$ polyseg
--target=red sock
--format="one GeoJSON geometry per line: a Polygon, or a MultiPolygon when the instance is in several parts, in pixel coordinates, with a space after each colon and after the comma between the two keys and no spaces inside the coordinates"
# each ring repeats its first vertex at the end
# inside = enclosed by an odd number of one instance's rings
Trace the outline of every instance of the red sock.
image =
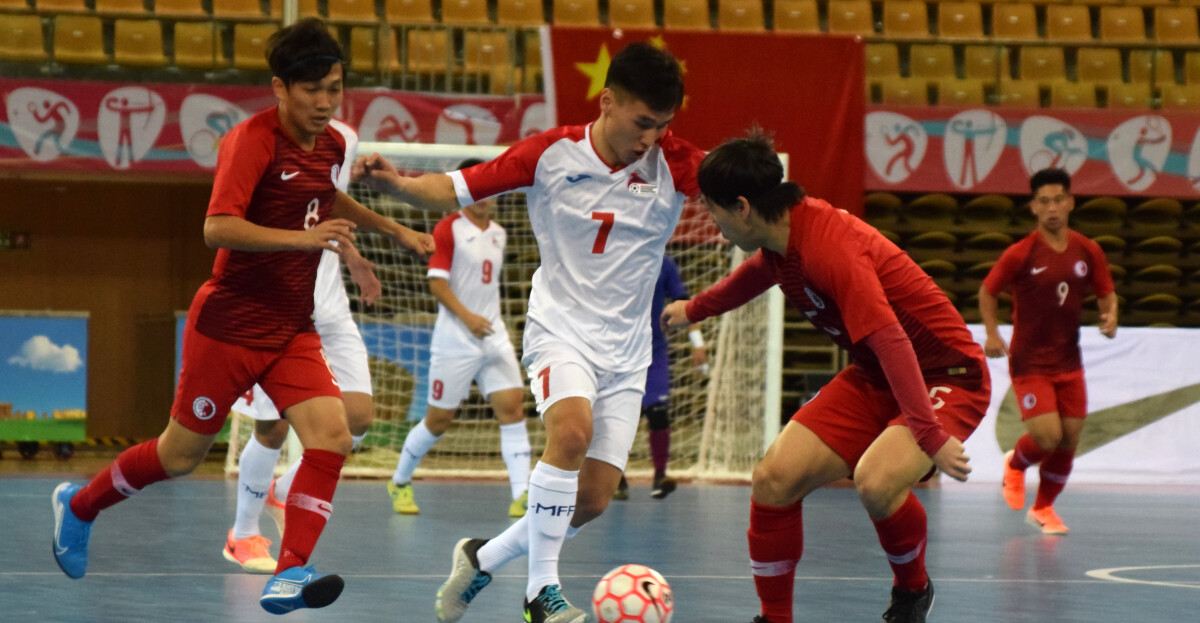
{"type": "Polygon", "coordinates": [[[93,521],[100,511],[113,505],[137,493],[146,486],[169,478],[162,465],[157,453],[158,438],[154,438],[125,450],[87,485],[72,498],[70,505],[71,511],[82,521],[93,521]]]}
{"type": "Polygon", "coordinates": [[[793,623],[794,570],[803,550],[802,501],[787,507],[773,507],[760,504],[751,499],[750,527],[748,531],[749,550],[756,589],[762,605],[762,614],[772,623],[793,623]]]}
{"type": "Polygon", "coordinates": [[[650,452],[656,477],[663,475],[666,473],[670,452],[670,438],[671,432],[670,428],[659,430],[651,430],[649,433],[650,452]]]}
{"type": "Polygon", "coordinates": [[[1013,456],[1010,462],[1010,467],[1023,471],[1032,465],[1040,464],[1046,457],[1048,453],[1040,448],[1029,434],[1024,434],[1016,443],[1013,456]]]}
{"type": "Polygon", "coordinates": [[[304,451],[286,501],[285,516],[286,527],[281,544],[276,573],[292,567],[305,566],[332,511],[332,501],[345,457],[334,452],[323,450],[309,449],[304,451]]]}
{"type": "Polygon", "coordinates": [[[1073,466],[1074,450],[1059,448],[1049,454],[1042,463],[1040,469],[1040,482],[1033,509],[1041,509],[1053,505],[1054,501],[1064,488],[1073,466]]]}
{"type": "Polygon", "coordinates": [[[923,507],[912,491],[898,510],[888,517],[874,522],[880,541],[895,575],[894,585],[909,591],[921,591],[925,589],[928,578],[925,566],[925,552],[927,532],[927,517],[923,507]]]}

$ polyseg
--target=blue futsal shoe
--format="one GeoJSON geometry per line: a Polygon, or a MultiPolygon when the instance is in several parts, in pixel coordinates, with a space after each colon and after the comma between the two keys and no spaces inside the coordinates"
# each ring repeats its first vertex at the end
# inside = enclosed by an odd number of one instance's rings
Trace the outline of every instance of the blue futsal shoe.
{"type": "Polygon", "coordinates": [[[70,500],[81,490],[80,486],[65,482],[58,485],[51,496],[55,522],[53,538],[53,554],[58,565],[67,576],[73,579],[80,579],[85,575],[87,567],[88,543],[93,522],[80,520],[70,509],[70,500]]]}
{"type": "Polygon", "coordinates": [[[273,576],[267,583],[260,598],[260,603],[265,610],[273,614],[285,614],[294,610],[304,608],[322,608],[336,601],[344,587],[344,581],[339,575],[318,573],[312,565],[305,567],[291,567],[273,576]]]}

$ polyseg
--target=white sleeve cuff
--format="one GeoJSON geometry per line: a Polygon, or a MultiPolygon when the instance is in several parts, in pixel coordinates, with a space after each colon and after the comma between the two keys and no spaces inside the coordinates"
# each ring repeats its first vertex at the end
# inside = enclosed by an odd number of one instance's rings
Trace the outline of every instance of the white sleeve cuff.
{"type": "Polygon", "coordinates": [[[453,171],[446,174],[452,179],[459,206],[464,207],[471,205],[477,201],[472,197],[469,189],[460,171],[453,171]]]}

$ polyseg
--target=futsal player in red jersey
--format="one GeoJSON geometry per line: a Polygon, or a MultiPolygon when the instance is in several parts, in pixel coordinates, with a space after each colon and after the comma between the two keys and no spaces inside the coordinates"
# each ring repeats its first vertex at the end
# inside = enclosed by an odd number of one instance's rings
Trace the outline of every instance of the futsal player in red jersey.
{"type": "Polygon", "coordinates": [[[433,250],[432,240],[367,209],[334,187],[344,157],[345,141],[329,124],[342,99],[342,53],[322,22],[310,18],[275,33],[268,42],[267,55],[278,105],[255,115],[235,127],[222,141],[204,232],[206,244],[218,249],[212,277],[199,289],[190,308],[183,338],[183,364],[169,423],[160,436],[126,450],[85,487],[62,482],[52,495],[55,515],[54,556],[66,575],[78,579],[86,573],[88,536],[96,514],[156,482],[188,474],[203,460],[234,401],[258,382],[287,419],[306,448],[287,499],[286,526],[275,576],[267,583],[259,603],[271,613],[282,614],[298,608],[324,607],[338,598],[344,585],[340,576],[320,574],[306,564],[332,510],[332,498],[351,440],[340,392],[324,354],[312,320],[315,278],[322,251],[351,246],[355,227],[381,232],[412,253],[423,257],[433,250]]]}
{"type": "Polygon", "coordinates": [[[664,310],[663,322],[678,329],[741,306],[778,283],[789,301],[813,324],[850,353],[852,362],[793,416],[753,471],[749,539],[751,564],[762,612],[754,622],[789,623],[793,620],[794,572],[803,550],[802,501],[810,493],[841,478],[852,477],[896,577],[884,622],[924,622],[933,602],[933,588],[925,569],[926,512],[910,488],[932,475],[934,466],[958,480],[965,480],[970,470],[962,442],[973,432],[987,409],[991,387],[983,355],[954,307],[935,284],[904,252],[855,216],[805,194],[798,185],[783,181],[783,168],[768,139],[755,131],[749,137],[726,142],[706,156],[697,173],[703,200],[725,237],[745,251],[760,251],[719,282],[688,301],[675,301],[664,310]]]}
{"type": "Polygon", "coordinates": [[[1117,299],[1104,252],[1096,243],[1068,227],[1068,217],[1074,205],[1067,171],[1047,168],[1034,174],[1030,181],[1033,198],[1029,206],[1037,218],[1036,230],[1008,248],[990,271],[979,292],[979,306],[987,334],[984,349],[987,357],[1009,356],[1010,375],[1027,432],[1004,457],[1003,496],[1012,509],[1021,510],[1025,504],[1025,470],[1040,463],[1040,481],[1035,501],[1025,519],[1046,534],[1067,534],[1069,530],[1052,507],[1069,476],[1087,412],[1087,398],[1079,344],[1082,302],[1089,291],[1096,296],[1100,312],[1100,332],[1108,338],[1115,337],[1117,326],[1117,299]],[[1013,332],[1011,349],[997,330],[997,296],[1008,289],[1013,295],[1013,332]]]}

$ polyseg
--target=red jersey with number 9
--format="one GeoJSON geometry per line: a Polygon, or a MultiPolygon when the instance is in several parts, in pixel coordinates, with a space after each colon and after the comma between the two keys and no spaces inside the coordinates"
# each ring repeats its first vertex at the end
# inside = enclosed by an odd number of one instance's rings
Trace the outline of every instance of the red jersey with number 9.
{"type": "MultiPolygon", "coordinates": [[[[332,125],[317,137],[314,149],[305,152],[280,125],[278,107],[262,111],[237,125],[222,139],[207,216],[234,216],[264,227],[303,231],[330,217],[336,193],[335,183],[344,159],[346,140],[332,125]]],[[[313,293],[321,251],[246,252],[222,248],[217,251],[212,277],[200,288],[192,304],[197,330],[210,338],[253,348],[280,350],[299,332],[313,331],[313,293]]]]}
{"type": "Polygon", "coordinates": [[[1076,231],[1069,231],[1067,248],[1061,252],[1056,251],[1035,231],[1009,247],[989,273],[983,285],[994,297],[1006,290],[1011,290],[1013,301],[1013,335],[1010,346],[1010,370],[1013,377],[1062,373],[1079,369],[1082,365],[1079,344],[1080,318],[1083,300],[1090,292],[1101,298],[1115,290],[1105,256],[1099,245],[1076,231]]]}

